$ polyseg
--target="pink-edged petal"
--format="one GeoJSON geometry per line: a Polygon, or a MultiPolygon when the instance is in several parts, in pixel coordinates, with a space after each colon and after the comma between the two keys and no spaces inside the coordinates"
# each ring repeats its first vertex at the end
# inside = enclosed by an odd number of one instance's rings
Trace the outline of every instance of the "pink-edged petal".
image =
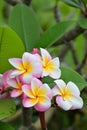
{"type": "Polygon", "coordinates": [[[64,91],[64,86],[66,89],[66,83],[61,79],[53,81],[55,82],[59,90],[62,92],[64,91]]]}
{"type": "Polygon", "coordinates": [[[43,62],[43,66],[44,65],[52,59],[51,56],[48,51],[42,48],[40,48],[42,58],[43,62]]]}
{"type": "Polygon", "coordinates": [[[16,79],[17,78],[10,78],[7,82],[9,86],[13,87],[14,88],[20,88],[20,87],[17,82],[16,79]]]}
{"type": "Polygon", "coordinates": [[[65,110],[70,110],[72,106],[72,103],[70,101],[64,100],[61,96],[57,96],[56,98],[56,102],[59,107],[65,110]]]}
{"type": "Polygon", "coordinates": [[[42,82],[38,79],[37,78],[33,78],[31,82],[31,88],[34,95],[36,95],[36,94],[41,86],[42,86],[42,82]]]}
{"type": "Polygon", "coordinates": [[[31,54],[27,52],[26,51],[23,55],[22,60],[24,67],[25,68],[30,66],[28,65],[35,63],[35,61],[38,61],[37,57],[33,54],[31,54]]]}
{"type": "Polygon", "coordinates": [[[41,77],[43,69],[42,68],[42,63],[37,61],[37,63],[36,61],[33,65],[33,72],[32,73],[34,77],[39,78],[41,77]]]}
{"type": "Polygon", "coordinates": [[[23,68],[22,62],[21,58],[12,58],[10,59],[9,60],[10,64],[16,68],[17,69],[22,70],[23,68]]]}
{"type": "Polygon", "coordinates": [[[53,90],[52,88],[53,96],[59,95],[57,94],[60,94],[60,92],[57,86],[54,86],[53,90]]]}
{"type": "Polygon", "coordinates": [[[80,95],[80,91],[78,87],[77,88],[76,84],[70,81],[69,83],[68,81],[67,88],[68,90],[72,92],[73,95],[78,96],[80,95]]]}
{"type": "Polygon", "coordinates": [[[15,97],[13,98],[20,96],[22,94],[22,90],[15,89],[11,91],[11,97],[15,97]]]}
{"type": "Polygon", "coordinates": [[[3,75],[1,73],[0,75],[0,86],[3,86],[3,81],[2,78],[3,80],[3,75]]]}
{"type": "Polygon", "coordinates": [[[27,98],[27,97],[23,99],[23,106],[26,107],[33,107],[36,103],[37,105],[38,99],[34,98],[27,98]]]}
{"type": "Polygon", "coordinates": [[[74,109],[81,109],[83,106],[83,101],[81,97],[75,97],[73,96],[70,100],[72,104],[72,109],[71,107],[72,111],[74,109]]]}
{"type": "Polygon", "coordinates": [[[9,86],[8,81],[10,78],[10,76],[13,71],[14,70],[10,70],[6,71],[3,75],[2,79],[3,81],[5,91],[9,86]]]}
{"type": "Polygon", "coordinates": [[[31,87],[28,85],[23,85],[22,88],[22,92],[23,90],[24,94],[30,98],[34,98],[35,97],[32,92],[31,87]]]}
{"type": "Polygon", "coordinates": [[[42,111],[40,112],[47,111],[51,106],[51,100],[47,97],[43,97],[45,96],[41,97],[40,98],[38,102],[35,106],[35,109],[38,111],[42,111]]]}
{"type": "Polygon", "coordinates": [[[43,84],[39,89],[38,91],[38,95],[41,96],[46,96],[50,98],[51,100],[53,96],[53,95],[52,91],[48,85],[47,84],[43,84]]]}
{"type": "Polygon", "coordinates": [[[22,74],[26,71],[24,70],[20,71],[22,70],[16,70],[12,71],[12,73],[10,74],[10,78],[13,78],[22,74]]]}
{"type": "Polygon", "coordinates": [[[33,77],[32,76],[32,75],[27,72],[23,74],[20,76],[20,80],[21,79],[23,83],[30,84],[31,81],[33,77]]]}
{"type": "Polygon", "coordinates": [[[33,58],[32,54],[31,54],[27,52],[26,51],[23,55],[22,60],[24,68],[28,70],[28,68],[30,68],[32,61],[33,63],[33,58]]]}

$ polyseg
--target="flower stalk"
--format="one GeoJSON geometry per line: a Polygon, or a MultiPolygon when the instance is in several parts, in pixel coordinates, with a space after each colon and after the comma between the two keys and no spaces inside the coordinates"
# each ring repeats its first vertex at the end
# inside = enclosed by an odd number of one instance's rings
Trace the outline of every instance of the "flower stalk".
{"type": "Polygon", "coordinates": [[[39,112],[40,121],[41,125],[41,129],[43,130],[47,130],[45,119],[45,112],[39,112]]]}

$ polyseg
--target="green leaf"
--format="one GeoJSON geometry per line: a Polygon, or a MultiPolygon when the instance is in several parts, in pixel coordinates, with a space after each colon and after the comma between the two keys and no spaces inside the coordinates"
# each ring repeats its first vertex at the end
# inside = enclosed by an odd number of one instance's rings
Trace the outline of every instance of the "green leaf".
{"type": "Polygon", "coordinates": [[[13,127],[8,124],[4,122],[0,122],[0,130],[15,130],[13,127]]]}
{"type": "Polygon", "coordinates": [[[44,77],[43,79],[42,77],[42,82],[45,83],[47,83],[51,89],[52,88],[55,86],[54,79],[50,77],[44,77]]]}
{"type": "Polygon", "coordinates": [[[85,29],[87,29],[87,19],[80,19],[78,22],[79,26],[85,29]]]}
{"type": "Polygon", "coordinates": [[[79,0],[60,0],[63,2],[73,7],[80,8],[81,8],[81,2],[80,4],[79,0]]]}
{"type": "Polygon", "coordinates": [[[14,114],[16,110],[16,107],[14,101],[11,99],[1,99],[0,102],[0,120],[10,116],[14,114]]]}
{"type": "Polygon", "coordinates": [[[25,49],[24,50],[24,46],[21,40],[18,36],[13,30],[8,27],[4,26],[0,26],[0,73],[2,73],[8,69],[10,69],[13,67],[9,64],[8,59],[10,58],[17,57],[21,57],[25,49]]]}
{"type": "Polygon", "coordinates": [[[51,27],[43,33],[43,34],[40,39],[37,43],[36,45],[38,45],[35,47],[41,47],[45,48],[50,46],[63,36],[64,33],[69,29],[70,25],[73,25],[74,23],[74,21],[64,21],[66,22],[62,22],[58,23],[51,27]]]}
{"type": "Polygon", "coordinates": [[[36,46],[36,43],[40,36],[40,27],[38,23],[34,13],[33,10],[25,5],[21,4],[17,4],[13,9],[10,16],[9,20],[9,24],[16,32],[20,37],[23,41],[26,49],[26,51],[33,51],[31,50],[35,47],[33,46],[36,46]]]}
{"type": "Polygon", "coordinates": [[[82,76],[77,73],[77,72],[69,68],[63,67],[61,67],[62,75],[61,74],[61,79],[63,79],[66,83],[70,81],[74,82],[78,87],[80,90],[80,91],[85,87],[87,86],[87,82],[84,80],[82,76]]]}

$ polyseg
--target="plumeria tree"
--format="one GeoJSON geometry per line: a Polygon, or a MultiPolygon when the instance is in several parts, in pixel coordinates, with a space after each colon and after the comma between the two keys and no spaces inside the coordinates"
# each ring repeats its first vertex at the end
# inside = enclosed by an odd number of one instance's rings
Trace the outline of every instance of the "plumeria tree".
{"type": "MultiPolygon", "coordinates": [[[[0,43],[1,47],[0,56],[0,101],[1,105],[0,112],[0,118],[1,120],[12,115],[16,110],[16,100],[20,100],[21,104],[23,120],[22,126],[19,130],[36,130],[35,126],[32,123],[32,109],[39,113],[40,120],[41,124],[41,130],[47,130],[47,127],[45,119],[45,112],[52,108],[59,108],[63,110],[68,112],[70,110],[82,109],[84,103],[80,93],[87,85],[84,72],[82,69],[86,64],[87,52],[84,55],[81,63],[78,62],[78,60],[75,49],[71,41],[79,35],[84,32],[86,32],[87,26],[87,1],[71,0],[62,0],[62,2],[69,5],[79,9],[81,17],[80,20],[74,20],[60,21],[59,13],[58,8],[60,1],[54,1],[55,4],[54,13],[57,23],[43,31],[38,22],[34,11],[33,6],[31,9],[31,0],[5,0],[11,6],[13,6],[10,12],[8,20],[8,24],[2,25],[0,27],[0,43]],[[73,66],[69,66],[64,62],[62,61],[64,57],[69,49],[71,50],[74,62],[76,66],[76,71],[73,66]],[[59,49],[58,57],[57,55],[56,48],[63,44],[64,44],[64,47],[59,49]],[[55,53],[53,57],[51,54],[51,48],[55,53]]],[[[13,130],[14,128],[2,122],[1,123],[0,129],[7,130],[13,130]]]]}

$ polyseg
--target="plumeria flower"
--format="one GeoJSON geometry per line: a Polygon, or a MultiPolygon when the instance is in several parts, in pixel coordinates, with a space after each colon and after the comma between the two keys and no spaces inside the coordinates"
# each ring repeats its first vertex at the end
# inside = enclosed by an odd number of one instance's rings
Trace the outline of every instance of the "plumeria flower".
{"type": "Polygon", "coordinates": [[[3,75],[1,73],[0,76],[0,95],[4,90],[4,85],[2,79],[3,75]]]}
{"type": "Polygon", "coordinates": [[[28,82],[29,83],[33,77],[33,76],[37,78],[39,78],[41,76],[42,72],[42,65],[37,55],[31,54],[27,52],[25,52],[22,57],[22,59],[20,58],[13,58],[9,59],[10,64],[14,66],[15,68],[14,72],[10,75],[13,77],[17,77],[15,76],[21,75],[21,79],[25,82],[27,83],[28,82]]]}
{"type": "Polygon", "coordinates": [[[9,88],[9,86],[7,82],[7,80],[8,80],[10,75],[12,71],[13,70],[9,70],[7,71],[2,74],[0,74],[0,93],[4,92],[5,91],[9,88]]]}
{"type": "Polygon", "coordinates": [[[43,83],[39,80],[35,78],[33,78],[31,82],[31,85],[23,85],[22,90],[23,88],[23,91],[27,97],[26,96],[23,100],[23,106],[26,107],[33,107],[34,105],[34,108],[38,111],[45,111],[49,109],[51,105],[52,93],[51,89],[50,88],[47,84],[41,84],[43,83]]]}
{"type": "Polygon", "coordinates": [[[66,84],[63,80],[59,79],[61,80],[55,80],[56,85],[53,89],[53,95],[56,96],[56,102],[58,106],[65,110],[70,110],[71,108],[71,110],[75,109],[79,109],[82,108],[83,104],[83,101],[81,97],[80,96],[80,92],[77,86],[72,82],[71,81],[66,84]]]}
{"type": "Polygon", "coordinates": [[[39,50],[41,50],[42,62],[43,66],[43,70],[42,77],[47,76],[49,76],[55,79],[56,79],[60,78],[61,74],[61,70],[59,69],[60,65],[59,58],[57,57],[53,59],[52,58],[50,54],[48,53],[49,52],[42,48],[39,50]]]}
{"type": "Polygon", "coordinates": [[[10,97],[10,94],[8,90],[9,86],[7,83],[7,80],[9,75],[11,71],[12,70],[7,71],[5,73],[1,74],[0,75],[0,99],[5,99],[10,97]]]}
{"type": "Polygon", "coordinates": [[[15,97],[14,98],[22,95],[23,93],[22,88],[23,84],[20,79],[20,77],[16,76],[18,77],[12,78],[11,78],[6,82],[10,85],[9,86],[13,88],[13,90],[11,92],[11,97],[15,97]]]}

